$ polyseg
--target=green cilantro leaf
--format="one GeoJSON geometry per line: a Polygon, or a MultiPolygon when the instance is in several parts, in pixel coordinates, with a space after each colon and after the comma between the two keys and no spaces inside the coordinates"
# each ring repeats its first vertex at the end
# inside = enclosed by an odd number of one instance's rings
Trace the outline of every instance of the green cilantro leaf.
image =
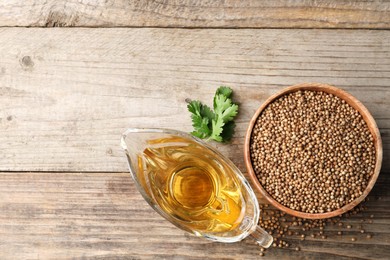
{"type": "Polygon", "coordinates": [[[192,126],[194,127],[194,131],[191,134],[202,139],[209,137],[211,134],[211,122],[214,117],[214,114],[208,106],[204,105],[199,101],[195,100],[190,102],[187,107],[190,112],[192,113],[191,117],[192,121],[192,126]]]}
{"type": "Polygon", "coordinates": [[[225,141],[230,141],[232,138],[235,132],[235,125],[234,121],[230,121],[224,125],[223,130],[221,134],[222,139],[225,141]]]}
{"type": "Polygon", "coordinates": [[[209,139],[216,140],[214,141],[222,142],[224,141],[221,136],[220,136],[223,131],[223,129],[224,123],[222,119],[218,117],[215,118],[217,119],[212,120],[212,131],[211,135],[209,139]]]}
{"type": "Polygon", "coordinates": [[[233,121],[234,117],[238,114],[238,105],[234,103],[231,98],[233,93],[232,89],[221,85],[216,91],[213,102],[214,112],[208,106],[203,104],[199,100],[192,101],[187,105],[188,110],[191,114],[192,124],[195,130],[190,134],[203,139],[214,140],[220,142],[230,141],[234,133],[235,124],[233,121]]]}
{"type": "Polygon", "coordinates": [[[201,115],[200,114],[201,106],[202,106],[201,102],[196,100],[195,101],[191,101],[187,106],[188,110],[193,114],[201,115]]]}
{"type": "Polygon", "coordinates": [[[202,105],[201,110],[200,112],[201,116],[208,118],[210,121],[215,118],[215,115],[213,111],[206,105],[202,105]]]}
{"type": "Polygon", "coordinates": [[[208,126],[209,122],[209,119],[207,118],[202,118],[201,116],[194,114],[190,117],[192,118],[193,126],[195,130],[195,131],[192,132],[193,135],[203,139],[203,138],[207,138],[210,135],[211,131],[208,126]]]}
{"type": "Polygon", "coordinates": [[[221,94],[225,96],[226,98],[230,98],[232,94],[232,92],[233,92],[231,88],[223,86],[222,86],[218,88],[215,95],[217,95],[221,94]]]}
{"type": "Polygon", "coordinates": [[[222,118],[224,122],[232,121],[235,116],[237,115],[238,111],[238,105],[232,103],[231,99],[221,94],[215,96],[214,101],[214,106],[215,114],[222,118]]]}

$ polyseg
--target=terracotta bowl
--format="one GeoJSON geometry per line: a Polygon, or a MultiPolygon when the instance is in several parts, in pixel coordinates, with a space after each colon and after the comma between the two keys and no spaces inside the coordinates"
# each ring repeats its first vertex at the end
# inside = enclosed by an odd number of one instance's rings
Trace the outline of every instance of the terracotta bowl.
{"type": "Polygon", "coordinates": [[[324,84],[314,83],[305,83],[289,87],[274,95],[269,98],[261,105],[252,118],[248,127],[245,138],[244,153],[246,166],[251,179],[255,186],[268,202],[278,209],[296,217],[311,219],[317,219],[330,218],[344,213],[350,210],[364,200],[373,187],[379,174],[382,162],[382,153],[383,155],[382,143],[380,133],[375,120],[363,104],[358,100],[348,93],[336,87],[324,84]],[[293,210],[279,203],[263,188],[255,174],[251,161],[250,150],[250,144],[252,131],[258,117],[265,108],[273,101],[284,95],[299,90],[303,90],[320,91],[332,94],[344,100],[361,114],[366,123],[373,137],[376,155],[375,171],[362,195],[339,209],[329,212],[312,214],[293,210]]]}

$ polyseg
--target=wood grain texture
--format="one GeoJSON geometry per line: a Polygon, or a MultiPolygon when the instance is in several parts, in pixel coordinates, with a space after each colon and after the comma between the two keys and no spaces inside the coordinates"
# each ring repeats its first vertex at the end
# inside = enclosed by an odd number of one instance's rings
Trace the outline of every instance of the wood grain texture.
{"type": "Polygon", "coordinates": [[[129,127],[161,127],[187,131],[192,129],[189,114],[186,110],[186,98],[199,99],[209,104],[218,85],[229,85],[235,90],[235,100],[241,104],[235,137],[230,145],[212,143],[236,163],[241,170],[245,171],[243,155],[244,135],[250,119],[260,105],[271,95],[290,85],[306,82],[319,82],[331,84],[347,91],[363,102],[377,122],[382,136],[384,153],[382,169],[388,172],[390,168],[390,76],[390,31],[344,30],[225,30],[147,29],[102,29],[58,28],[53,29],[1,28],[0,33],[0,151],[0,171],[95,171],[122,172],[127,170],[124,154],[119,145],[120,135],[129,127]]]}
{"type": "MultiPolygon", "coordinates": [[[[250,239],[231,244],[216,243],[192,236],[178,229],[162,218],[149,207],[138,192],[128,173],[25,173],[0,173],[0,259],[152,259],[259,259],[260,248],[250,239]]],[[[328,225],[325,229],[326,239],[308,237],[304,242],[293,236],[288,239],[292,247],[288,249],[271,248],[266,253],[267,259],[384,259],[390,254],[390,214],[388,204],[390,200],[389,179],[382,176],[365,204],[367,208],[364,212],[344,220],[344,228],[328,225]],[[361,234],[357,224],[362,224],[367,233],[361,234]],[[346,224],[352,224],[352,229],[345,229],[346,224]],[[344,232],[343,236],[336,235],[339,230],[344,232]],[[366,234],[373,234],[371,239],[366,239],[366,234]],[[294,251],[295,246],[302,248],[299,252],[294,251]],[[351,242],[351,237],[357,238],[357,242],[351,242]]]]}
{"type": "Polygon", "coordinates": [[[215,1],[206,0],[202,1],[190,0],[160,1],[151,0],[141,1],[127,1],[123,0],[95,1],[87,0],[79,1],[73,0],[69,1],[61,0],[40,0],[26,1],[21,0],[17,1],[1,1],[0,6],[0,26],[38,26],[42,27],[63,26],[112,27],[124,26],[129,27],[208,27],[231,28],[376,28],[390,28],[390,3],[384,0],[380,1],[357,1],[341,0],[297,1],[283,0],[271,1],[261,0],[239,1],[230,0],[226,1],[219,0],[215,1]]]}

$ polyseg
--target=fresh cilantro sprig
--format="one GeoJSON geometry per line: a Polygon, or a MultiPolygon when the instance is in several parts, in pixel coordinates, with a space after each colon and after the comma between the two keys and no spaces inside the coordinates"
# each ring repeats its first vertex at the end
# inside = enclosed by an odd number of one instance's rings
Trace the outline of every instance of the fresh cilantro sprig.
{"type": "Polygon", "coordinates": [[[213,140],[220,142],[225,142],[230,140],[234,133],[235,124],[233,120],[238,112],[238,105],[232,102],[232,97],[233,91],[230,87],[221,86],[216,91],[213,102],[213,111],[206,105],[197,100],[190,102],[187,107],[189,112],[191,113],[192,123],[194,130],[191,134],[202,139],[213,140]]]}

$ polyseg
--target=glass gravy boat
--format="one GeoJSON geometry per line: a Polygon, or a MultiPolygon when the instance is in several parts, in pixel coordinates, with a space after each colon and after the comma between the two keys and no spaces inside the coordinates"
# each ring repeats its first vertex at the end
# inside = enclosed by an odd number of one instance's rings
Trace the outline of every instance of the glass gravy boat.
{"type": "Polygon", "coordinates": [[[268,248],[272,243],[274,238],[257,225],[260,212],[258,201],[251,187],[240,171],[232,162],[202,140],[180,131],[161,129],[153,129],[131,128],[124,133],[121,139],[121,146],[125,151],[130,172],[140,193],[153,209],[170,222],[181,229],[207,239],[220,242],[237,242],[249,236],[253,237],[260,246],[268,248]]]}

